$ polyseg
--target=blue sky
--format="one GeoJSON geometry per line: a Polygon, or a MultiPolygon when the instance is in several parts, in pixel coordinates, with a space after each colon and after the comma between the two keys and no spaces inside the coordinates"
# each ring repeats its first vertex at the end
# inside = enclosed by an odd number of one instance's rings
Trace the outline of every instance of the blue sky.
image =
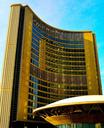
{"type": "Polygon", "coordinates": [[[10,5],[14,3],[28,4],[32,9],[42,20],[51,25],[58,28],[70,30],[92,30],[96,35],[97,44],[98,50],[99,61],[100,67],[101,76],[103,91],[104,93],[104,0],[0,0],[0,43],[0,80],[1,82],[1,77],[4,58],[5,47],[6,41],[7,31],[10,8],[10,5]]]}

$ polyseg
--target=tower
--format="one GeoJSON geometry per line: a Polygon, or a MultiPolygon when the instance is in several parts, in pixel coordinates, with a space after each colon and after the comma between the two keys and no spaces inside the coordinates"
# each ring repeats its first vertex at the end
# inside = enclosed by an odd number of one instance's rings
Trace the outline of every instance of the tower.
{"type": "Polygon", "coordinates": [[[82,95],[97,95],[102,94],[101,87],[99,68],[96,45],[95,35],[90,31],[67,31],[58,29],[50,26],[37,17],[35,13],[27,6],[23,6],[19,4],[11,5],[11,12],[10,16],[6,48],[4,64],[2,84],[1,99],[1,105],[2,103],[1,112],[1,128],[12,127],[16,122],[26,125],[30,124],[34,122],[34,117],[32,113],[33,108],[36,108],[53,102],[62,99],[82,95]]]}

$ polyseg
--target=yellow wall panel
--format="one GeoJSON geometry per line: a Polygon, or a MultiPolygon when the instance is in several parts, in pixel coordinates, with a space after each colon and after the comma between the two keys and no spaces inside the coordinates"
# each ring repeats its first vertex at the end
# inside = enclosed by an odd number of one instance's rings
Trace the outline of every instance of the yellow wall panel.
{"type": "Polygon", "coordinates": [[[17,120],[26,120],[27,118],[27,113],[28,97],[29,84],[30,70],[30,66],[31,50],[32,34],[32,23],[33,15],[30,10],[26,7],[25,10],[24,24],[23,37],[22,55],[21,61],[21,65],[20,80],[19,90],[18,103],[17,118],[17,120]]]}
{"type": "Polygon", "coordinates": [[[20,10],[20,6],[16,6],[16,8],[12,7],[11,10],[10,18],[9,22],[9,26],[7,38],[6,50],[4,63],[3,72],[2,80],[1,91],[0,106],[2,106],[0,109],[0,128],[9,128],[10,115],[11,109],[12,90],[13,86],[14,73],[15,61],[16,50],[17,40],[18,33],[19,19],[20,10]],[[5,117],[4,115],[5,113],[5,117]]]}
{"type": "Polygon", "coordinates": [[[84,39],[85,53],[86,66],[87,74],[87,78],[88,92],[89,95],[99,94],[99,90],[98,88],[99,84],[98,86],[97,73],[96,65],[95,56],[95,51],[94,47],[93,34],[91,33],[84,33],[84,39]]]}
{"type": "Polygon", "coordinates": [[[45,70],[46,66],[46,61],[45,63],[46,59],[46,41],[42,39],[40,42],[39,47],[39,68],[43,70],[45,70]]]}

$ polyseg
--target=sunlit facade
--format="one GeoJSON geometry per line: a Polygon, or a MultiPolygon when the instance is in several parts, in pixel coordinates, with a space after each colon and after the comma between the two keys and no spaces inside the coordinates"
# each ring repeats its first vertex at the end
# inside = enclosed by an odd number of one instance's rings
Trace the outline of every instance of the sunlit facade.
{"type": "MultiPolygon", "coordinates": [[[[37,17],[35,13],[27,6],[23,6],[19,4],[11,5],[11,11],[9,24],[7,41],[5,57],[3,75],[2,84],[1,103],[3,107],[1,109],[1,128],[11,127],[15,125],[20,123],[20,125],[29,127],[28,125],[34,124],[35,120],[32,112],[34,108],[40,107],[53,102],[66,98],[78,96],[83,95],[97,95],[102,94],[100,77],[98,59],[97,55],[96,46],[95,35],[90,31],[67,31],[58,29],[50,26],[37,17]]],[[[54,127],[47,124],[45,124],[50,127],[54,127]]]]}

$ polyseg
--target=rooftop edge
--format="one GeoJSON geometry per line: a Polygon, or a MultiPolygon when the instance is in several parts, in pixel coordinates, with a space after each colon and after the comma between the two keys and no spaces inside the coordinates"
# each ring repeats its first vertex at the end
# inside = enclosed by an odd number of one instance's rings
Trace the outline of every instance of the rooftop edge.
{"type": "Polygon", "coordinates": [[[11,7],[16,6],[26,7],[29,8],[30,11],[35,15],[36,15],[37,18],[44,24],[49,27],[53,29],[55,29],[62,32],[72,32],[76,33],[74,32],[79,33],[90,33],[94,34],[92,31],[88,30],[66,30],[55,27],[48,24],[38,17],[36,13],[27,5],[23,5],[19,3],[20,4],[12,4],[11,7]]]}

